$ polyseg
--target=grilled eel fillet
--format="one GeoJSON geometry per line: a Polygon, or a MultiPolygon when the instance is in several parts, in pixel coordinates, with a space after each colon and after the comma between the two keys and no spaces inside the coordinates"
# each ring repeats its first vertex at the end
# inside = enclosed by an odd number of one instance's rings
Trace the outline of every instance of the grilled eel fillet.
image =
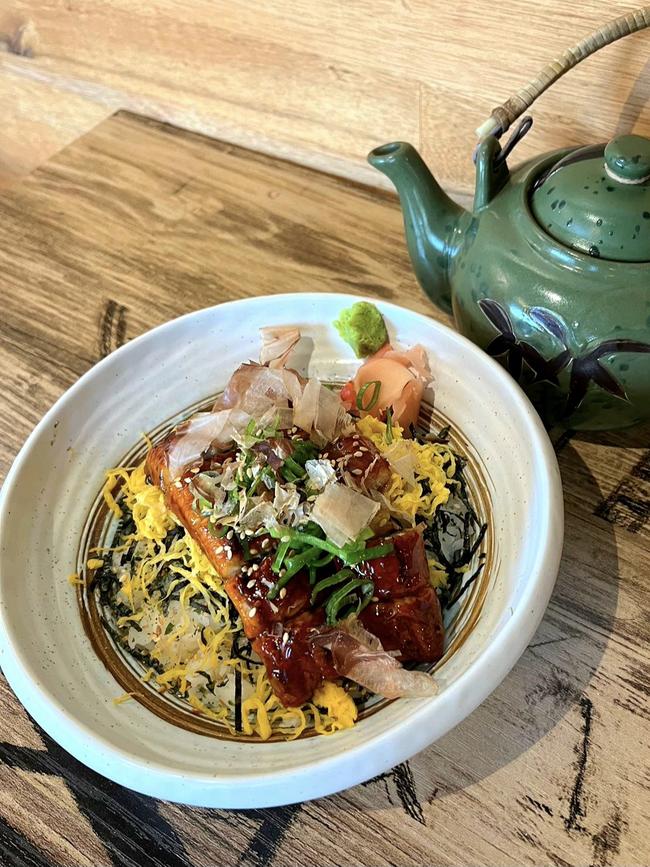
{"type": "MultiPolygon", "coordinates": [[[[265,553],[271,546],[267,536],[251,540],[250,555],[263,558],[251,565],[244,560],[238,538],[220,538],[215,527],[194,508],[194,497],[190,485],[193,475],[215,467],[214,460],[207,459],[175,479],[170,479],[167,456],[176,436],[172,435],[151,450],[147,459],[147,471],[153,483],[162,489],[168,506],[199,545],[225,583],[225,589],[240,615],[245,633],[265,665],[274,692],[286,707],[298,706],[309,700],[323,680],[335,680],[338,676],[332,665],[329,652],[309,640],[310,633],[325,623],[323,608],[310,609],[310,586],[306,572],[299,572],[285,587],[286,592],[271,602],[266,595],[277,578],[272,571],[274,555],[265,553]]],[[[375,582],[373,602],[362,612],[360,619],[365,627],[380,639],[386,650],[396,651],[401,661],[434,662],[442,656],[444,636],[439,600],[429,583],[429,573],[421,534],[416,530],[406,530],[391,537],[395,550],[384,557],[358,565],[357,570],[375,582]]],[[[385,463],[371,442],[358,437],[345,437],[328,448],[335,459],[347,454],[355,469],[364,466],[381,478],[386,475],[385,463]],[[361,444],[363,459],[358,453],[361,444]]]]}

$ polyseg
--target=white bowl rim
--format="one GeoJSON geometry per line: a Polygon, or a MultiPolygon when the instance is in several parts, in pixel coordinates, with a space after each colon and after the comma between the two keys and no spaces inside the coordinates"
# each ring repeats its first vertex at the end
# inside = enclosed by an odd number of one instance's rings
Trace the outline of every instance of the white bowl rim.
{"type": "MultiPolygon", "coordinates": [[[[352,764],[359,754],[374,753],[373,776],[403,762],[430,744],[426,725],[420,725],[432,712],[431,700],[417,700],[408,719],[375,735],[341,753],[285,769],[226,774],[178,770],[157,762],[141,759],[95,733],[92,728],[79,721],[45,689],[37,686],[35,674],[23,661],[4,610],[0,606],[0,661],[3,673],[19,700],[40,726],[78,760],[116,782],[153,797],[199,806],[250,808],[291,803],[291,799],[274,800],[269,794],[273,786],[289,781],[296,786],[300,779],[317,771],[321,781],[335,776],[340,763],[352,764]],[[172,777],[178,785],[191,781],[213,790],[215,797],[206,796],[206,789],[194,796],[176,798],[166,790],[172,777]],[[226,793],[236,779],[238,788],[248,786],[248,793],[261,788],[262,798],[230,798],[225,805],[217,792],[226,793]],[[112,771],[117,763],[140,772],[129,784],[112,771]],[[409,735],[384,752],[383,747],[407,729],[409,735]],[[80,748],[85,741],[99,747],[97,753],[80,748]]],[[[424,320],[429,328],[443,332],[481,360],[509,394],[510,406],[517,410],[541,465],[548,471],[539,475],[544,487],[538,493],[546,506],[539,536],[546,541],[536,557],[536,568],[524,587],[513,615],[483,652],[446,688],[444,695],[449,703],[471,680],[474,685],[473,694],[460,718],[437,733],[436,740],[467,717],[503,680],[521,656],[543,616],[556,580],[562,552],[563,534],[563,497],[555,453],[541,420],[521,388],[501,365],[459,332],[425,314],[374,297],[331,292],[299,292],[240,298],[185,313],[138,335],[92,366],[56,400],[27,438],[13,462],[0,491],[0,542],[8,524],[8,507],[14,482],[40,434],[99,370],[111,364],[134,345],[156,338],[179,322],[219,308],[291,301],[297,298],[340,300],[341,305],[364,301],[379,305],[387,313],[407,314],[424,320]]],[[[369,777],[362,769],[360,773],[347,773],[345,786],[311,785],[307,801],[358,784],[369,777]]],[[[2,585],[2,565],[0,561],[0,590],[2,585]]],[[[264,745],[249,745],[257,749],[264,745]]]]}

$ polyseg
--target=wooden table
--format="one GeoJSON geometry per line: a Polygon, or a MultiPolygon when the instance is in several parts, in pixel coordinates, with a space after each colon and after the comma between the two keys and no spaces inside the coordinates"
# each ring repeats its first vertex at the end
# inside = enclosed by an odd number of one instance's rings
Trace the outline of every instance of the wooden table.
{"type": "MultiPolygon", "coordinates": [[[[650,455],[648,435],[593,437],[554,435],[565,487],[567,544],[557,586],[540,630],[509,677],[473,715],[429,749],[380,778],[325,800],[280,809],[228,812],[194,809],[153,801],[106,781],[73,760],[30,720],[4,681],[0,682],[0,864],[21,867],[98,865],[310,865],[647,865],[650,861],[649,727],[650,659],[650,455]]],[[[436,316],[415,284],[404,249],[400,213],[393,197],[126,114],[115,115],[59,154],[21,184],[0,194],[0,472],[3,476],[21,443],[48,406],[90,366],[124,341],[180,313],[232,298],[301,290],[341,290],[375,295],[436,316]]]]}

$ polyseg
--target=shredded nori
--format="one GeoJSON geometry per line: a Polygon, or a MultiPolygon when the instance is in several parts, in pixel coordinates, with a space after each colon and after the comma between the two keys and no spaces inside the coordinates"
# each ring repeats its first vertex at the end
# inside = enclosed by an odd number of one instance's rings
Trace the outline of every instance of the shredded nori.
{"type": "MultiPolygon", "coordinates": [[[[482,561],[471,576],[467,576],[467,568],[471,563],[483,540],[488,524],[481,524],[471,503],[464,472],[467,461],[456,454],[456,467],[453,479],[458,483],[447,504],[439,506],[423,532],[427,553],[437,561],[447,573],[447,582],[437,589],[442,609],[447,610],[453,607],[478,577],[483,566],[482,561]]],[[[437,433],[423,436],[416,431],[415,435],[420,441],[442,443],[448,443],[450,430],[447,425],[437,433]]],[[[429,493],[427,484],[422,482],[425,493],[429,493]]]]}

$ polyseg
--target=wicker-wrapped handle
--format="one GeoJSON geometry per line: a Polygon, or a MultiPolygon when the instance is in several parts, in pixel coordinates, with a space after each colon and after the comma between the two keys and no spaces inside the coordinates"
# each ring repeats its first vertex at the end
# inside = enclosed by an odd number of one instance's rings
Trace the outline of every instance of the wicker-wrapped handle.
{"type": "Polygon", "coordinates": [[[492,134],[501,135],[523,112],[527,110],[537,97],[563,75],[584,59],[605,46],[621,38],[650,26],[650,6],[645,6],[621,16],[593,32],[544,67],[540,73],[525,87],[501,105],[494,109],[488,119],[476,129],[479,138],[492,134]]]}

